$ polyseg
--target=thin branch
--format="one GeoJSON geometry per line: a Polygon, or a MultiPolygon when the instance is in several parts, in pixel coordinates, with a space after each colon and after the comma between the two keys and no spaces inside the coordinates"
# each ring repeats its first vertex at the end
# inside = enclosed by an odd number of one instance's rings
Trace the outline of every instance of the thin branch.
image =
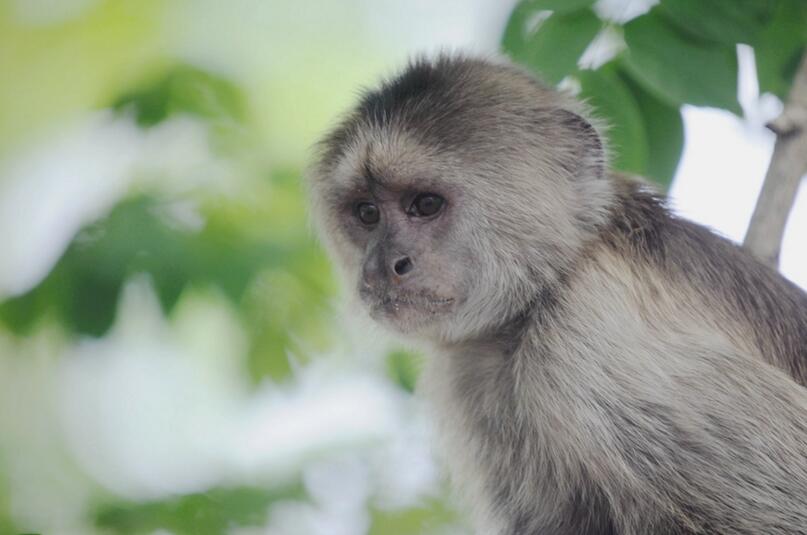
{"type": "Polygon", "coordinates": [[[787,101],[781,115],[767,125],[777,136],[772,157],[743,245],[759,258],[773,267],[778,266],[782,241],[788,217],[793,205],[802,178],[807,172],[807,52],[802,59],[787,101]]]}

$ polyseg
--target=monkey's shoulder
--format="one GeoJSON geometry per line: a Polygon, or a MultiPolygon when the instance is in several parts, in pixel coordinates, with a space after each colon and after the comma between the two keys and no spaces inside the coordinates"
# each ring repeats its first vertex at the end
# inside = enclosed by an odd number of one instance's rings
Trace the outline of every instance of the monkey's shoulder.
{"type": "Polygon", "coordinates": [[[807,294],[776,271],[758,261],[739,246],[700,225],[676,216],[668,208],[664,199],[646,186],[617,177],[615,181],[616,198],[608,224],[602,227],[592,251],[593,262],[614,271],[623,270],[631,277],[631,284],[638,284],[649,291],[643,295],[655,299],[662,297],[678,304],[678,313],[715,320],[709,323],[717,331],[749,339],[748,348],[789,373],[801,384],[807,384],[807,294]]]}

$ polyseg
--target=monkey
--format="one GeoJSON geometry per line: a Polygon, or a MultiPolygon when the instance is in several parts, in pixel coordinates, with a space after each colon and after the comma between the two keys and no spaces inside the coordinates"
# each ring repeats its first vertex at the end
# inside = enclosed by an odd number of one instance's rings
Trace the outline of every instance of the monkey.
{"type": "Polygon", "coordinates": [[[445,54],[412,60],[404,70],[363,94],[357,105],[323,136],[307,179],[313,222],[350,295],[363,313],[390,334],[424,351],[426,360],[417,388],[429,401],[450,479],[480,535],[807,534],[807,295],[735,244],[671,212],[664,198],[645,183],[610,170],[603,128],[585,102],[544,84],[527,71],[503,59],[445,54]]]}

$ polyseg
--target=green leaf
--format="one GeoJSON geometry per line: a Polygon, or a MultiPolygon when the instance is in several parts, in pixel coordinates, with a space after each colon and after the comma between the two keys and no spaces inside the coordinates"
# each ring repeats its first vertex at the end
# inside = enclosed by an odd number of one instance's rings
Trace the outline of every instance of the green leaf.
{"type": "Polygon", "coordinates": [[[297,252],[294,258],[274,269],[268,269],[257,276],[251,285],[243,307],[252,344],[248,362],[248,370],[255,383],[268,376],[277,381],[289,376],[292,370],[289,357],[302,361],[313,353],[325,350],[331,341],[330,330],[325,328],[331,317],[328,302],[333,293],[322,279],[322,274],[329,274],[329,265],[324,253],[318,248],[313,247],[297,252]]]}
{"type": "Polygon", "coordinates": [[[514,13],[504,37],[504,47],[514,60],[527,66],[548,83],[557,85],[565,76],[576,73],[578,60],[600,30],[602,23],[590,9],[582,9],[574,12],[554,14],[540,24],[536,31],[528,34],[522,40],[518,39],[517,30],[519,24],[526,23],[527,17],[524,13],[514,13]]]}
{"type": "Polygon", "coordinates": [[[502,51],[507,54],[515,61],[519,61],[523,56],[526,49],[526,44],[530,31],[528,27],[528,23],[534,12],[530,1],[522,1],[515,7],[508,20],[502,39],[502,51]]]}
{"type": "Polygon", "coordinates": [[[528,37],[532,30],[529,26],[532,17],[542,11],[552,11],[557,14],[563,14],[589,7],[594,4],[596,0],[522,0],[516,6],[509,17],[502,41],[503,51],[514,57],[520,56],[526,47],[528,37]]]}
{"type": "Polygon", "coordinates": [[[528,0],[522,3],[528,4],[531,6],[533,11],[544,11],[542,10],[552,11],[556,13],[566,13],[579,10],[593,5],[597,0],[528,0]]]}
{"type": "Polygon", "coordinates": [[[305,219],[299,173],[280,172],[273,174],[265,189],[250,190],[248,199],[217,199],[199,210],[206,220],[202,229],[197,230],[180,227],[166,216],[166,203],[149,197],[139,197],[122,202],[105,218],[82,230],[42,283],[28,293],[0,303],[0,321],[16,332],[25,334],[45,320],[59,321],[70,331],[97,336],[104,334],[114,321],[120,289],[127,279],[138,273],[148,274],[166,312],[170,312],[186,287],[212,288],[229,297],[238,307],[250,336],[248,368],[256,382],[267,376],[279,381],[290,373],[289,353],[300,359],[326,348],[332,333],[328,328],[329,304],[335,292],[327,257],[310,235],[305,219]]]}
{"type": "Polygon", "coordinates": [[[0,468],[0,534],[21,534],[25,532],[15,526],[13,519],[11,518],[10,495],[10,487],[7,475],[7,470],[0,468]]]}
{"type": "Polygon", "coordinates": [[[250,487],[220,488],[206,492],[182,496],[172,500],[131,504],[121,504],[102,506],[95,516],[96,525],[113,533],[125,535],[135,535],[153,533],[166,530],[179,535],[223,535],[230,532],[237,527],[260,527],[266,524],[268,507],[274,502],[279,500],[304,499],[305,493],[300,485],[294,485],[286,488],[271,490],[250,487]]]}
{"type": "Polygon", "coordinates": [[[730,45],[753,42],[757,34],[771,17],[775,4],[772,0],[663,0],[660,5],[660,10],[683,31],[699,38],[730,45]]]}
{"type": "Polygon", "coordinates": [[[776,5],[776,10],[770,22],[759,33],[753,44],[755,54],[760,91],[773,93],[782,99],[786,98],[793,81],[794,76],[801,58],[807,51],[807,1],[799,0],[782,0],[776,5]]]}
{"type": "Polygon", "coordinates": [[[594,109],[595,115],[605,120],[609,128],[606,133],[613,158],[612,165],[617,169],[632,173],[643,174],[646,169],[648,151],[643,121],[637,103],[629,89],[617,75],[614,66],[609,63],[598,70],[585,70],[580,72],[581,95],[594,109]]]}
{"type": "Polygon", "coordinates": [[[683,151],[684,141],[684,126],[680,108],[669,104],[647,91],[638,83],[632,79],[628,73],[622,71],[618,74],[632,94],[640,112],[644,128],[647,150],[647,160],[644,175],[660,185],[666,190],[672,182],[683,151]]]}
{"type": "Polygon", "coordinates": [[[119,110],[133,110],[137,121],[142,126],[151,126],[164,120],[172,114],[183,113],[194,115],[207,119],[220,119],[242,121],[246,115],[244,100],[239,88],[227,79],[188,65],[179,65],[168,71],[142,88],[123,95],[112,106],[119,110]]]}
{"type": "Polygon", "coordinates": [[[368,535],[409,535],[425,533],[437,533],[440,528],[444,528],[454,525],[457,519],[455,514],[444,503],[432,500],[422,506],[401,511],[390,511],[372,510],[371,515],[371,526],[368,535]]]}
{"type": "Polygon", "coordinates": [[[390,353],[387,358],[387,367],[389,376],[400,386],[405,390],[409,392],[414,392],[418,376],[420,372],[420,364],[418,356],[405,351],[398,350],[390,353]]]}
{"type": "Polygon", "coordinates": [[[687,103],[699,106],[708,106],[721,108],[741,115],[741,110],[737,97],[737,86],[738,68],[735,47],[696,41],[681,33],[673,26],[656,9],[645,15],[637,18],[624,26],[624,37],[629,49],[624,58],[624,64],[632,76],[650,91],[675,107],[687,103]]]}
{"type": "Polygon", "coordinates": [[[186,283],[214,281],[234,300],[240,299],[248,279],[261,261],[281,252],[267,248],[260,251],[245,243],[236,236],[212,225],[200,233],[171,227],[159,215],[160,204],[152,199],[142,197],[123,202],[105,219],[83,230],[44,282],[27,294],[0,304],[0,317],[16,328],[26,328],[28,323],[44,312],[41,307],[50,306],[70,328],[85,334],[102,335],[113,322],[118,294],[123,282],[135,273],[149,273],[152,278],[163,306],[170,311],[186,283]]]}

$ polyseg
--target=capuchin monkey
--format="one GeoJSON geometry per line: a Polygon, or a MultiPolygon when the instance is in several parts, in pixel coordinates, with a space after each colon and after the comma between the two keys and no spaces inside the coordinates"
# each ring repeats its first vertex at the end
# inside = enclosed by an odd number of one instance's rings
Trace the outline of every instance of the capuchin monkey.
{"type": "Polygon", "coordinates": [[[315,222],[351,293],[376,322],[427,351],[427,363],[419,386],[431,403],[455,489],[464,497],[479,535],[586,534],[807,534],[807,295],[732,243],[670,213],[662,199],[647,187],[609,172],[604,142],[582,103],[542,85],[520,68],[501,62],[454,56],[412,62],[401,74],[364,95],[357,107],[322,141],[320,154],[309,179],[315,222]]]}

